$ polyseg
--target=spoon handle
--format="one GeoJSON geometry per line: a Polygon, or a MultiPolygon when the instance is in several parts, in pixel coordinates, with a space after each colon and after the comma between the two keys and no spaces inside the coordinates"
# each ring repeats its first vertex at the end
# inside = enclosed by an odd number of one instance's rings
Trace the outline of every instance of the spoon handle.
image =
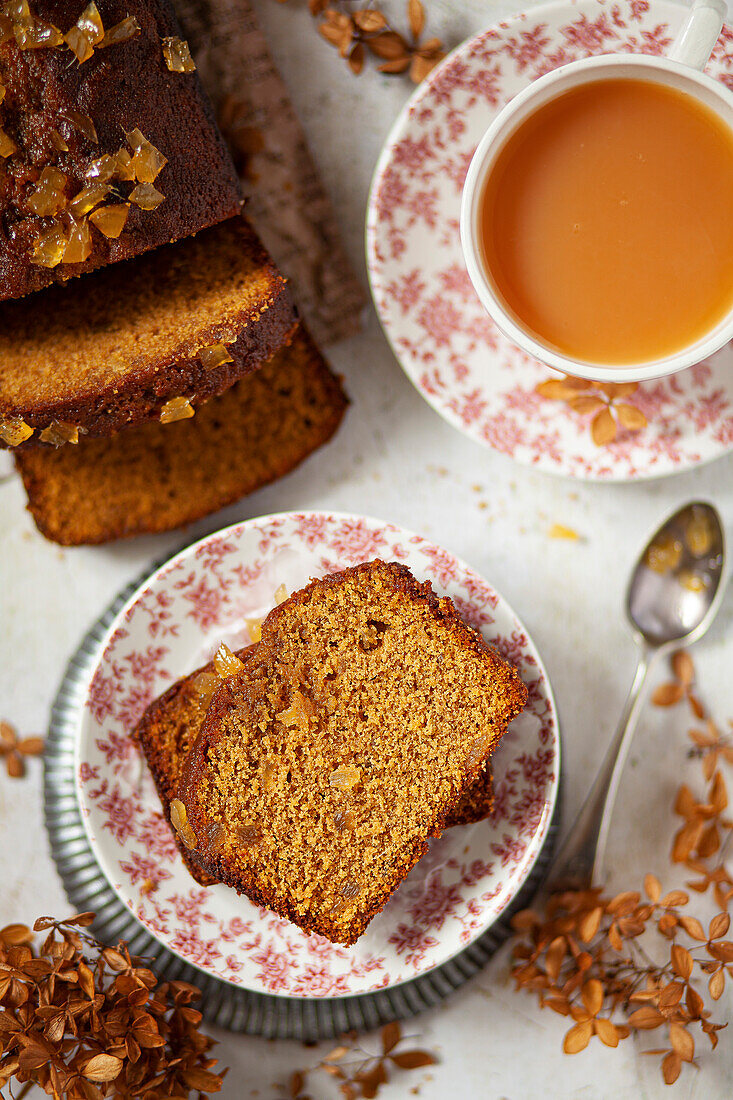
{"type": "Polygon", "coordinates": [[[627,755],[632,741],[641,707],[643,688],[652,660],[658,651],[642,645],[636,672],[618,726],[599,771],[576,819],[549,870],[546,881],[550,888],[573,887],[581,888],[602,883],[603,864],[609,826],[616,794],[627,755]]]}

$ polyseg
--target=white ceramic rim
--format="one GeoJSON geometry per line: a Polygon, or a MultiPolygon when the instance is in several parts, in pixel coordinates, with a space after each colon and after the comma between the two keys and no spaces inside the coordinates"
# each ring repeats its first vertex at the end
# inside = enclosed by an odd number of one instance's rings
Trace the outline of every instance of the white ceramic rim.
{"type": "Polygon", "coordinates": [[[511,315],[489,277],[481,254],[479,224],[484,185],[491,168],[505,143],[523,121],[543,104],[570,88],[607,77],[651,79],[678,88],[685,83],[690,93],[714,110],[729,128],[733,128],[733,93],[722,84],[688,65],[663,57],[629,54],[610,54],[581,59],[556,69],[535,81],[508,102],[486,131],[473,156],[465,182],[461,204],[460,233],[464,258],[471,281],[482,304],[503,334],[530,355],[557,371],[598,382],[646,381],[675,374],[694,365],[717,351],[733,338],[733,308],[715,328],[699,340],[671,356],[637,364],[594,364],[565,356],[536,339],[511,315]]]}
{"type": "MultiPolygon", "coordinates": [[[[101,870],[114,892],[140,926],[186,963],[193,966],[210,976],[212,971],[188,958],[168,942],[161,941],[156,932],[137,918],[126,894],[119,889],[113,871],[93,832],[89,816],[85,809],[79,777],[81,764],[82,728],[90,686],[102,658],[113,636],[120,627],[131,608],[149,587],[182,559],[196,552],[209,541],[224,538],[232,532],[283,519],[288,520],[296,516],[326,516],[340,520],[359,520],[382,527],[393,528],[406,538],[416,537],[429,546],[437,547],[431,540],[397,523],[357,513],[307,509],[285,511],[263,515],[234,523],[206,535],[182,549],[155,569],[137,588],[115,615],[97,649],[97,659],[87,673],[78,717],[74,755],[75,790],[81,818],[88,841],[101,870]]],[[[509,906],[526,882],[543,848],[558,800],[562,761],[562,748],[560,718],[550,678],[534,639],[506,599],[490,582],[486,582],[499,599],[503,609],[514,619],[526,637],[536,659],[537,669],[544,679],[545,692],[555,724],[555,778],[548,795],[541,821],[532,839],[533,851],[517,880],[513,891],[502,907],[502,913],[509,906]]],[[[440,967],[467,948],[491,928],[501,915],[501,911],[492,916],[467,943],[419,972],[394,983],[387,988],[397,988],[440,967]]],[[[296,1001],[307,999],[296,994],[253,990],[296,1001]]],[[[459,556],[446,550],[459,566],[474,573],[478,572],[459,556]]],[[[238,989],[251,989],[255,987],[229,982],[226,977],[215,975],[218,980],[224,981],[238,989]]],[[[354,996],[350,993],[330,995],[335,999],[354,996]]]]}

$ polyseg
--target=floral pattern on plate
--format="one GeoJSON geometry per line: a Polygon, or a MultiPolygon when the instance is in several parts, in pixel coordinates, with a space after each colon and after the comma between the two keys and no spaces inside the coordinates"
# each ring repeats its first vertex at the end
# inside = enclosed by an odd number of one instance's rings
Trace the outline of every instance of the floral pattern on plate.
{"type": "Polygon", "coordinates": [[[543,844],[557,796],[559,737],[552,693],[537,651],[514,613],[484,579],[452,554],[399,527],[356,516],[312,512],[283,514],[241,523],[203,539],[161,567],[117,615],[91,677],[79,730],[76,771],[82,816],[100,866],[120,897],[146,929],[185,960],[222,979],[260,992],[298,997],[329,997],[380,990],[425,973],[457,953],[490,926],[522,886],[543,844]],[[404,562],[420,579],[429,579],[438,592],[450,595],[460,610],[520,671],[531,693],[526,711],[513,723],[494,759],[496,801],[492,819],[472,827],[447,830],[432,846],[357,943],[349,949],[303,933],[292,924],[220,885],[206,890],[193,883],[179,855],[146,766],[130,734],[147,705],[175,680],[209,659],[222,639],[234,648],[248,641],[242,619],[265,614],[280,584],[292,592],[314,577],[376,557],[404,562]]]}
{"type": "MultiPolygon", "coordinates": [[[[683,6],[660,0],[565,0],[517,15],[472,38],[451,54],[417,90],[394,126],[378,164],[370,196],[367,223],[368,268],[376,308],[396,356],[412,382],[438,412],[473,439],[516,460],[553,473],[585,479],[621,481],[668,475],[718,457],[733,450],[733,348],[729,345],[713,357],[680,374],[641,385],[628,400],[644,412],[649,424],[639,432],[620,431],[613,443],[598,448],[591,439],[589,422],[593,417],[537,395],[536,384],[557,374],[522,352],[499,332],[478,301],[464,265],[458,234],[462,186],[476,145],[499,110],[530,82],[562,64],[600,53],[618,52],[660,54],[667,50],[687,12],[683,6]]],[[[733,30],[725,25],[707,71],[733,89],[733,30]]]]}

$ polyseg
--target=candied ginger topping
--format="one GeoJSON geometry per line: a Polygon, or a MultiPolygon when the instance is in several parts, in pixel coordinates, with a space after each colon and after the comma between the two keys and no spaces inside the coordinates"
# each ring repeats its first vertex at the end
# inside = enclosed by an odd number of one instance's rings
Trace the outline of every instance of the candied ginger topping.
{"type": "Polygon", "coordinates": [[[220,343],[202,348],[199,352],[199,357],[205,370],[209,370],[213,369],[224,364],[234,362],[225,344],[220,343]]]}
{"type": "Polygon", "coordinates": [[[185,40],[177,37],[167,37],[162,40],[162,50],[166,65],[170,71],[178,73],[190,73],[196,71],[196,66],[191,56],[188,44],[185,40]]]}
{"type": "Polygon", "coordinates": [[[332,787],[341,790],[349,790],[354,788],[361,780],[361,773],[359,769],[352,765],[345,765],[339,767],[332,772],[329,778],[329,782],[332,787]]]}
{"type": "Polygon", "coordinates": [[[50,425],[42,430],[39,436],[40,441],[51,445],[57,447],[61,446],[67,443],[77,444],[79,440],[79,435],[80,429],[76,426],[67,422],[53,420],[50,425]]]}
{"type": "Polygon", "coordinates": [[[182,801],[175,797],[170,804],[170,819],[173,827],[187,848],[191,850],[196,849],[198,843],[196,835],[188,820],[186,808],[182,801]]]}
{"type": "Polygon", "coordinates": [[[162,407],[160,415],[160,422],[164,424],[193,417],[195,414],[195,410],[188,398],[182,396],[171,399],[162,407]]]}
{"type": "Polygon", "coordinates": [[[33,435],[34,429],[27,424],[21,417],[13,417],[0,420],[0,438],[7,446],[14,447],[22,443],[33,435]]]}
{"type": "Polygon", "coordinates": [[[226,679],[239,673],[244,667],[243,663],[229,648],[226,644],[222,643],[218,649],[214,661],[215,667],[218,674],[221,679],[226,679]]]}
{"type": "Polygon", "coordinates": [[[214,693],[222,681],[219,676],[212,673],[202,672],[192,682],[193,691],[197,694],[204,705],[208,705],[214,693]]]}
{"type": "Polygon", "coordinates": [[[297,688],[292,694],[289,707],[276,715],[277,719],[286,726],[297,726],[301,729],[307,729],[311,719],[317,716],[317,706],[297,688]]]}

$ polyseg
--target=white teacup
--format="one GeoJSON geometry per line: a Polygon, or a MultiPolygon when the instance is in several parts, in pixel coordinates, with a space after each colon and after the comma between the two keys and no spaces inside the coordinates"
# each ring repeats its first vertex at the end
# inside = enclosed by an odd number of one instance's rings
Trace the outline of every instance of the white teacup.
{"type": "Polygon", "coordinates": [[[724,0],[696,0],[668,54],[664,57],[622,54],[596,56],[563,66],[538,79],[506,105],[488,129],[474,154],[464,185],[461,214],[461,240],[466,265],[474,287],[482,303],[501,331],[522,349],[554,369],[583,378],[603,382],[641,381],[675,373],[691,366],[716,351],[733,338],[733,310],[701,338],[670,356],[636,364],[610,365],[578,360],[562,354],[528,331],[506,305],[493,280],[481,250],[481,213],[485,184],[504,145],[521,124],[539,108],[578,85],[611,78],[645,79],[681,90],[708,106],[733,130],[733,95],[724,85],[701,72],[710,57],[728,10],[724,0]]]}

